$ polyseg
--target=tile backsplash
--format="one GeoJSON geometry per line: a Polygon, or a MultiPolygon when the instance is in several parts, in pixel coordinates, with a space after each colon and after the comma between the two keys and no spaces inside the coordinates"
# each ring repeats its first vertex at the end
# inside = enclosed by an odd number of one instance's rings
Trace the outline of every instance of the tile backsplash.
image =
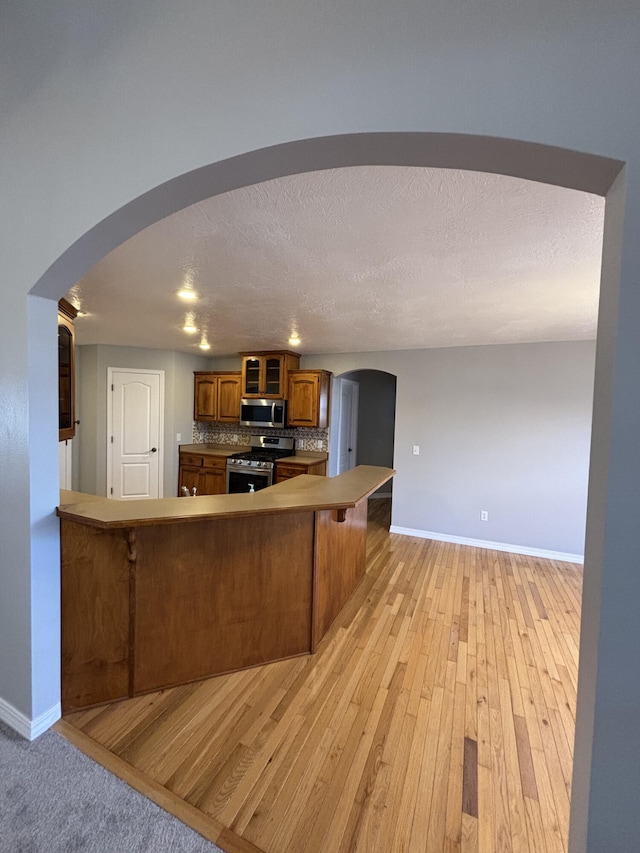
{"type": "MultiPolygon", "coordinates": [[[[208,443],[231,445],[247,445],[251,435],[260,434],[260,429],[234,425],[214,423],[193,422],[193,444],[208,443]]],[[[296,429],[268,429],[268,435],[291,437],[296,440],[296,449],[300,451],[321,451],[328,452],[328,429],[314,429],[298,428],[296,429]]]]}

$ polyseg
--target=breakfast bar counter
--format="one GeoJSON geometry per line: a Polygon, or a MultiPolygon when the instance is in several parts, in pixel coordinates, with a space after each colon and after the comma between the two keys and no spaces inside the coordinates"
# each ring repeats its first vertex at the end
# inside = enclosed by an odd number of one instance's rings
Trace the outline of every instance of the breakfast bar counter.
{"type": "Polygon", "coordinates": [[[302,475],[254,493],[135,501],[114,501],[73,492],[62,492],[58,513],[61,523],[62,667],[62,712],[134,696],[214,675],[313,652],[366,572],[367,497],[394,475],[392,468],[359,466],[335,478],[302,475]]]}
{"type": "Polygon", "coordinates": [[[333,478],[302,475],[254,493],[225,495],[117,501],[74,492],[61,491],[61,504],[57,511],[58,517],[102,528],[110,528],[197,522],[205,519],[298,512],[302,510],[330,509],[339,510],[354,507],[392,477],[394,473],[392,469],[375,466],[358,466],[343,474],[333,478]]]}

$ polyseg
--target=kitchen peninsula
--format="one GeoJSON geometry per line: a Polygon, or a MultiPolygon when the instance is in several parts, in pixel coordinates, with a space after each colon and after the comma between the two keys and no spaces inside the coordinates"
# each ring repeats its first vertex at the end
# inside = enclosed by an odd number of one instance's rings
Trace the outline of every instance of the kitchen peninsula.
{"type": "Polygon", "coordinates": [[[128,697],[283,658],[312,653],[364,576],[366,551],[367,497],[395,474],[391,468],[359,466],[335,478],[301,475],[254,493],[132,501],[119,501],[62,491],[58,515],[61,519],[62,589],[62,712],[128,697]]]}

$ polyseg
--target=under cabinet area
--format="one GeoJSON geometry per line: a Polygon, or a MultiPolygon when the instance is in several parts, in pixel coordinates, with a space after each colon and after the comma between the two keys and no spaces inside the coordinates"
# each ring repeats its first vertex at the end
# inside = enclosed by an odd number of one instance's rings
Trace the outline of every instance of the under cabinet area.
{"type": "Polygon", "coordinates": [[[325,370],[291,370],[288,377],[288,399],[287,420],[288,426],[293,427],[324,428],[328,427],[329,400],[331,373],[325,370]]]}
{"type": "Polygon", "coordinates": [[[195,488],[195,495],[217,495],[226,493],[226,456],[217,456],[210,454],[179,453],[179,477],[178,496],[184,496],[184,487],[188,492],[192,496],[195,488]]]}
{"type": "Polygon", "coordinates": [[[239,423],[240,415],[241,384],[242,378],[240,372],[212,372],[196,371],[194,375],[194,420],[199,421],[212,421],[226,423],[239,423]]]}
{"type": "Polygon", "coordinates": [[[255,353],[241,353],[242,359],[242,397],[249,398],[263,398],[286,399],[288,388],[288,376],[290,371],[298,368],[300,359],[298,354],[287,351],[271,351],[255,353]]]}

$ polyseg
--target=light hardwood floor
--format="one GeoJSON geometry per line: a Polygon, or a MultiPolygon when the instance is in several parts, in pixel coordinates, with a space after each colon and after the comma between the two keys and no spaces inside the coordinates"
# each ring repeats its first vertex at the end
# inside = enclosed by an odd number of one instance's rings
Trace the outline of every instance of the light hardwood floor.
{"type": "Polygon", "coordinates": [[[230,853],[314,853],[448,851],[553,853],[566,850],[574,731],[582,568],[576,565],[389,534],[388,501],[371,501],[367,575],[314,656],[293,659],[73,714],[60,721],[57,729],[90,755],[230,853]]]}

